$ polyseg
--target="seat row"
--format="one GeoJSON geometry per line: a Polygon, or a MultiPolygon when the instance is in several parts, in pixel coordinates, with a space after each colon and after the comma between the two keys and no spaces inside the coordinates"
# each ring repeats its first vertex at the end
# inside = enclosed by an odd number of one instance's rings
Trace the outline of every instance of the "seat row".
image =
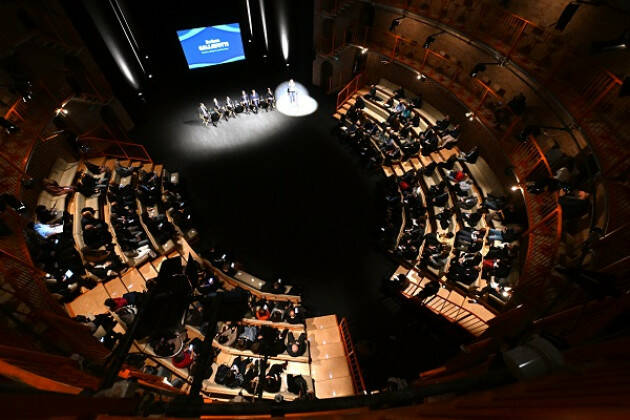
{"type": "MultiPolygon", "coordinates": [[[[57,163],[55,169],[64,168],[65,176],[52,171],[58,186],[65,187],[63,201],[68,212],[66,229],[72,227],[69,238],[74,249],[80,256],[77,264],[88,268],[87,272],[95,281],[86,286],[82,285],[67,299],[66,308],[68,313],[91,328],[95,337],[111,348],[121,337],[137,313],[137,305],[150,285],[156,282],[165,260],[179,259],[188,276],[195,279],[194,294],[197,298],[190,306],[180,332],[172,337],[138,339],[134,344],[129,362],[135,358],[136,367],[149,373],[163,375],[167,381],[185,389],[189,385],[191,368],[195,358],[193,348],[198,345],[208,327],[203,321],[203,301],[217,292],[250,296],[240,319],[232,325],[240,330],[237,338],[238,346],[220,342],[221,333],[212,341],[215,352],[211,375],[204,383],[204,393],[217,397],[230,398],[239,395],[251,395],[243,384],[222,377],[226,365],[232,370],[244,366],[241,361],[259,360],[257,368],[273,373],[261,386],[250,390],[264,390],[263,398],[275,398],[279,393],[286,401],[312,394],[314,390],[310,372],[309,346],[304,329],[304,310],[300,305],[300,295],[292,295],[297,289],[279,280],[267,283],[239,269],[221,252],[211,249],[204,259],[189,244],[198,238],[176,173],[170,173],[159,165],[109,159],[95,159],[70,165],[64,162],[57,163]],[[262,365],[268,350],[269,337],[274,330],[282,339],[283,349],[270,359],[287,362],[282,369],[262,365]],[[111,259],[117,259],[123,265],[112,271],[111,259]],[[98,227],[101,236],[91,237],[94,226],[98,227]],[[82,179],[89,179],[81,189],[75,184],[82,179]],[[253,334],[252,341],[244,339],[253,334]],[[163,229],[170,224],[172,229],[163,229]]],[[[42,205],[51,204],[43,202],[47,193],[42,193],[42,205]]],[[[219,323],[219,331],[225,324],[219,323]]]]}

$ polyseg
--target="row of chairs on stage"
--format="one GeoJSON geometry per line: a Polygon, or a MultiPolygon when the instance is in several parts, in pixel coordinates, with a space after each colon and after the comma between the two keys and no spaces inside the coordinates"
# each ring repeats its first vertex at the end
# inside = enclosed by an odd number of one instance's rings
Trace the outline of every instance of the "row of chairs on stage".
{"type": "Polygon", "coordinates": [[[214,127],[223,118],[228,121],[231,118],[235,118],[238,113],[256,113],[260,110],[270,111],[276,109],[276,102],[275,97],[270,88],[267,88],[266,96],[262,97],[253,88],[249,96],[243,89],[240,101],[232,101],[228,95],[224,104],[221,106],[216,98],[213,99],[213,105],[210,110],[203,102],[199,104],[199,116],[205,126],[212,124],[214,127]]]}

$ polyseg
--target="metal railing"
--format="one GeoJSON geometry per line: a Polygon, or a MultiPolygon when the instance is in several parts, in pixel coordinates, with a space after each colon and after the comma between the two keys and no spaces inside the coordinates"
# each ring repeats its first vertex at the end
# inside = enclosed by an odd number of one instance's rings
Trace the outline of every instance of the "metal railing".
{"type": "Polygon", "coordinates": [[[343,318],[339,324],[339,328],[346,356],[351,373],[354,390],[356,395],[365,393],[367,390],[363,377],[354,345],[351,336],[346,318],[343,318]]]}
{"type": "Polygon", "coordinates": [[[352,97],[363,84],[364,83],[363,79],[364,73],[359,73],[343,88],[339,92],[337,95],[336,107],[337,111],[348,99],[352,97]]]}
{"type": "Polygon", "coordinates": [[[452,323],[456,323],[476,337],[480,336],[484,332],[488,329],[488,323],[475,314],[464,308],[463,306],[467,298],[463,297],[462,302],[459,304],[436,294],[425,301],[423,305],[435,313],[442,316],[452,323]]]}
{"type": "Polygon", "coordinates": [[[89,136],[80,136],[79,141],[88,148],[87,157],[92,157],[103,156],[120,159],[133,160],[141,161],[151,163],[153,162],[150,156],[143,145],[135,143],[118,141],[118,140],[89,136]]]}

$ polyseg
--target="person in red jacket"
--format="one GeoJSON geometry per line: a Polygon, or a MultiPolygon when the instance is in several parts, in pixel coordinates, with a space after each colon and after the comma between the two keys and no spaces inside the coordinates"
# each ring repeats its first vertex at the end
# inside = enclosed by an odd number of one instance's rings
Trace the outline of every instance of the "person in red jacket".
{"type": "Polygon", "coordinates": [[[265,303],[257,309],[255,315],[258,320],[267,320],[269,319],[271,314],[268,308],[268,305],[265,303]]]}
{"type": "Polygon", "coordinates": [[[194,355],[191,349],[186,349],[173,357],[172,360],[173,365],[178,368],[187,368],[193,363],[194,359],[194,355]]]}
{"type": "Polygon", "coordinates": [[[123,297],[118,297],[116,298],[109,298],[105,300],[104,304],[109,307],[111,311],[116,311],[128,305],[128,304],[127,300],[123,297]]]}

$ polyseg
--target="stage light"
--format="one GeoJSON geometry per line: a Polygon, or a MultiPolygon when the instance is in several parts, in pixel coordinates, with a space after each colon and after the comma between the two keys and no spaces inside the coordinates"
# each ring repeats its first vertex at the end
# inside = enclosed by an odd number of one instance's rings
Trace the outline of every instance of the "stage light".
{"type": "Polygon", "coordinates": [[[486,69],[486,65],[483,63],[477,63],[473,68],[470,74],[470,77],[473,78],[477,77],[478,74],[485,71],[486,69]]]}
{"type": "Polygon", "coordinates": [[[366,54],[368,50],[368,48],[364,47],[360,47],[361,49],[361,54],[366,54]]]}
{"type": "Polygon", "coordinates": [[[398,27],[400,24],[400,20],[404,17],[401,17],[393,19],[390,25],[389,30],[390,32],[394,32],[397,26],[398,27]]]}
{"type": "Polygon", "coordinates": [[[150,79],[154,76],[152,74],[148,74],[148,78],[150,79]]]}
{"type": "Polygon", "coordinates": [[[286,63],[286,67],[289,67],[291,65],[288,63],[286,63]]]}
{"type": "Polygon", "coordinates": [[[148,55],[147,55],[145,55],[145,59],[147,59],[148,61],[149,57],[148,55]]]}
{"type": "Polygon", "coordinates": [[[470,121],[473,121],[475,117],[475,114],[472,112],[468,112],[465,114],[466,118],[470,121]]]}
{"type": "Polygon", "coordinates": [[[417,79],[422,81],[424,82],[427,78],[427,76],[422,73],[418,73],[417,75],[417,79]]]}
{"type": "Polygon", "coordinates": [[[424,43],[423,46],[424,49],[428,49],[435,41],[437,36],[441,35],[442,34],[446,32],[443,29],[442,31],[432,34],[431,34],[426,38],[424,43]]]}
{"type": "Polygon", "coordinates": [[[597,41],[593,42],[592,47],[592,53],[594,54],[613,51],[619,50],[623,50],[628,48],[628,44],[630,44],[630,31],[626,31],[618,37],[612,40],[604,41],[597,41]]]}
{"type": "Polygon", "coordinates": [[[63,116],[68,115],[69,111],[66,109],[62,107],[55,109],[55,112],[57,116],[61,115],[63,116]]]}

